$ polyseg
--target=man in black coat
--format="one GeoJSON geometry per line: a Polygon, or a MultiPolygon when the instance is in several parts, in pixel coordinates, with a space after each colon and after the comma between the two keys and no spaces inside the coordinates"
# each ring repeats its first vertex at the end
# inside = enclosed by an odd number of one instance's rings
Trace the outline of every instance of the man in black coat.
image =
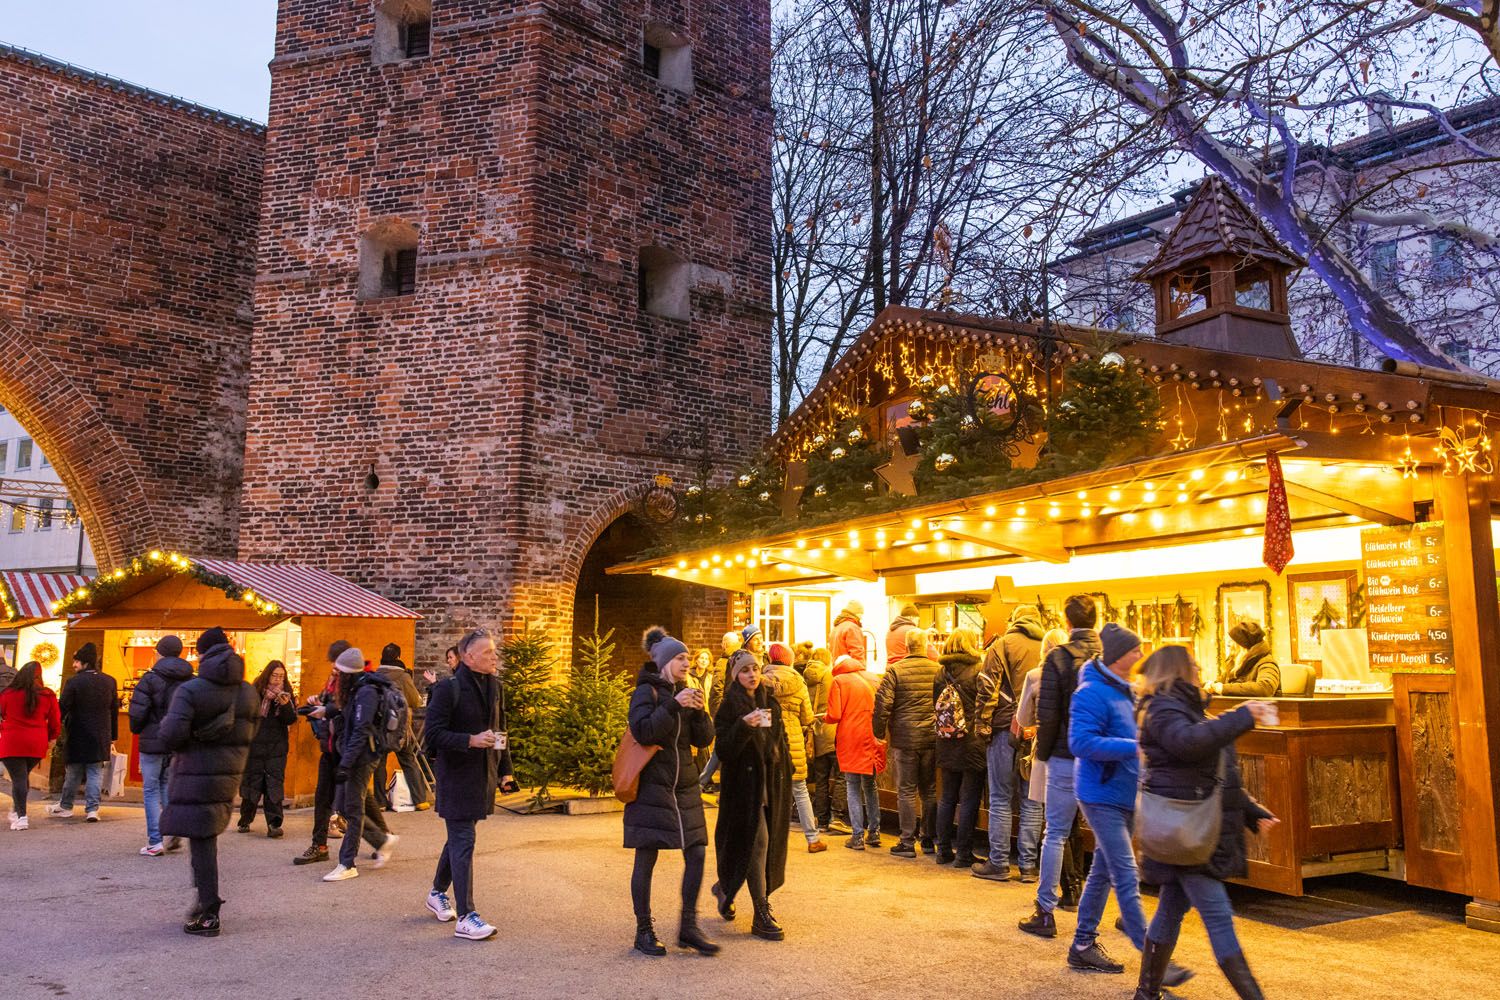
{"type": "Polygon", "coordinates": [[[872,726],[876,739],[888,739],[897,785],[900,840],[890,850],[896,857],[915,858],[918,833],[918,799],[921,805],[921,841],[924,852],[933,853],[936,822],[936,745],[934,684],[940,671],[939,664],[927,656],[928,632],[914,627],[905,633],[906,655],[897,662],[889,664],[876,692],[872,726]]]}
{"type": "Polygon", "coordinates": [[[436,759],[437,811],[445,823],[447,835],[426,905],[439,921],[457,920],[454,936],[472,940],[486,940],[498,931],[481,918],[474,907],[472,892],[472,861],[476,838],[476,824],[493,813],[497,786],[509,791],[516,789],[504,713],[500,660],[493,638],[480,629],[466,633],[457,646],[461,662],[453,677],[432,686],[426,717],[425,744],[428,754],[436,759]],[[451,885],[457,906],[450,904],[447,892],[451,885]]]}
{"type": "Polygon", "coordinates": [[[161,815],[163,833],[188,838],[196,895],[184,932],[195,935],[216,937],[220,930],[219,913],[223,901],[218,893],[217,838],[227,826],[256,725],[260,701],[252,685],[244,681],[244,663],[220,628],[208,629],[195,643],[199,656],[199,675],[178,687],[165,718],[160,722],[159,735],[173,758],[169,779],[168,803],[161,815]]]}
{"type": "Polygon", "coordinates": [[[155,857],[180,846],[180,838],[173,837],[168,844],[163,844],[159,826],[161,810],[166,805],[170,756],[159,732],[160,723],[166,715],[177,688],[194,675],[191,665],[180,657],[184,645],[177,635],[167,635],[158,641],[156,648],[160,658],[136,684],[129,705],[129,727],[138,738],[139,761],[143,780],[143,797],[148,843],[140,852],[144,856],[155,857]]]}
{"type": "Polygon", "coordinates": [[[85,783],[85,819],[89,822],[98,822],[104,766],[109,760],[118,733],[118,691],[116,681],[99,670],[97,648],[91,643],[85,643],[74,656],[73,665],[76,672],[63,687],[59,704],[66,743],[66,770],[59,802],[47,811],[54,816],[72,816],[74,795],[80,783],[85,783]]]}

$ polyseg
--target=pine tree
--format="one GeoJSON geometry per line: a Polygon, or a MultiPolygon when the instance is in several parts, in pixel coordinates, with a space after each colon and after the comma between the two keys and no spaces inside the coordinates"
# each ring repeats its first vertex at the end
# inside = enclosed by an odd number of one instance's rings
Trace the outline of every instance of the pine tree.
{"type": "Polygon", "coordinates": [[[542,629],[528,628],[501,644],[501,654],[505,664],[504,686],[507,730],[516,777],[523,786],[545,786],[543,760],[543,732],[557,693],[553,674],[556,662],[552,644],[542,629]]]}
{"type": "Polygon", "coordinates": [[[629,700],[634,685],[612,669],[611,662],[615,646],[611,629],[602,636],[595,631],[592,635],[579,637],[579,656],[568,683],[551,712],[543,741],[546,758],[546,777],[550,783],[580,789],[597,796],[611,791],[613,761],[627,720],[629,700]]]}
{"type": "Polygon", "coordinates": [[[1107,364],[1099,360],[1074,362],[1065,372],[1065,387],[1059,397],[1049,425],[1048,462],[1058,473],[1076,468],[1098,468],[1144,455],[1161,428],[1161,400],[1158,391],[1142,377],[1122,366],[1107,364]]]}

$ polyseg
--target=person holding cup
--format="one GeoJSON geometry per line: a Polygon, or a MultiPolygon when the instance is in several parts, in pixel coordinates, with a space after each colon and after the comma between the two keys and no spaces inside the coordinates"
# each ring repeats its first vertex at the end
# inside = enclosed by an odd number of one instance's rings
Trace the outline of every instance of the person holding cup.
{"type": "Polygon", "coordinates": [[[728,683],[715,720],[716,743],[722,764],[719,812],[715,832],[718,881],[712,888],[724,920],[735,919],[734,898],[741,886],[747,884],[754,908],[752,935],[777,942],[785,937],[770,908],[769,896],[784,883],[787,846],[792,803],[790,756],[780,705],[763,684],[760,664],[754,653],[743,648],[731,656],[728,666],[728,683]]]}
{"type": "Polygon", "coordinates": [[[1243,789],[1234,745],[1238,738],[1258,725],[1273,726],[1279,722],[1276,704],[1253,700],[1210,720],[1205,711],[1208,696],[1200,686],[1198,667],[1186,646],[1166,645],[1152,653],[1140,666],[1140,746],[1146,770],[1141,783],[1148,791],[1173,799],[1204,800],[1222,779],[1222,820],[1217,847],[1207,864],[1191,868],[1142,857],[1141,879],[1160,887],[1158,908],[1147,932],[1135,1000],[1161,1000],[1163,980],[1188,908],[1198,909],[1220,968],[1241,1000],[1260,1000],[1262,995],[1243,954],[1234,929],[1233,913],[1223,880],[1247,875],[1244,829],[1265,835],[1280,821],[1243,789]]]}

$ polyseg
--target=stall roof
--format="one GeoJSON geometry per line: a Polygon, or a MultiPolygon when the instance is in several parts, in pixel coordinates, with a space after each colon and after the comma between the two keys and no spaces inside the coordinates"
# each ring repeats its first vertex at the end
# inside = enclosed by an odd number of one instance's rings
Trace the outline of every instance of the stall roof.
{"type": "Polygon", "coordinates": [[[87,582],[86,575],[22,571],[2,571],[0,575],[0,622],[17,627],[54,618],[51,605],[87,582]]]}

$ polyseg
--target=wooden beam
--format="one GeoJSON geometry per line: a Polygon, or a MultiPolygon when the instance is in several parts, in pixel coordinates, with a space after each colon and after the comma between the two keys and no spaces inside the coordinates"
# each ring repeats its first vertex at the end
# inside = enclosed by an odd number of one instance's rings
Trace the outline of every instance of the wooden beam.
{"type": "Polygon", "coordinates": [[[1367,490],[1358,494],[1360,499],[1328,492],[1287,479],[1285,483],[1289,496],[1295,496],[1376,523],[1386,525],[1408,524],[1414,522],[1414,505],[1409,495],[1404,498],[1386,495],[1384,490],[1367,490]]]}
{"type": "Polygon", "coordinates": [[[841,557],[835,555],[831,549],[793,549],[763,550],[761,557],[764,562],[774,565],[779,562],[833,576],[850,578],[866,582],[876,582],[879,577],[873,565],[873,559],[866,550],[849,550],[841,557]],[[810,552],[821,552],[818,556],[811,556],[810,552]]]}
{"type": "MultiPolygon", "coordinates": [[[[1067,548],[1076,550],[1120,543],[1162,539],[1187,540],[1195,536],[1247,528],[1259,530],[1264,527],[1264,508],[1252,504],[1253,497],[1232,497],[1204,503],[1186,503],[1135,513],[1133,519],[1123,515],[1073,522],[1064,526],[1063,543],[1067,548]]],[[[1289,495],[1289,513],[1294,524],[1328,518],[1333,515],[1322,505],[1289,495]]]]}
{"type": "Polygon", "coordinates": [[[970,542],[1003,552],[1054,563],[1066,563],[1072,558],[1063,542],[1062,527],[1055,525],[1008,520],[997,522],[995,527],[987,529],[966,520],[955,527],[953,521],[945,522],[942,530],[949,537],[962,542],[970,542]]]}
{"type": "MultiPolygon", "coordinates": [[[[1288,494],[1372,522],[1387,525],[1408,524],[1414,521],[1413,481],[1383,471],[1370,476],[1368,467],[1353,467],[1336,465],[1307,467],[1299,463],[1287,463],[1284,478],[1288,494]]],[[[1256,482],[1264,482],[1267,477],[1263,468],[1254,473],[1256,482]]]]}

